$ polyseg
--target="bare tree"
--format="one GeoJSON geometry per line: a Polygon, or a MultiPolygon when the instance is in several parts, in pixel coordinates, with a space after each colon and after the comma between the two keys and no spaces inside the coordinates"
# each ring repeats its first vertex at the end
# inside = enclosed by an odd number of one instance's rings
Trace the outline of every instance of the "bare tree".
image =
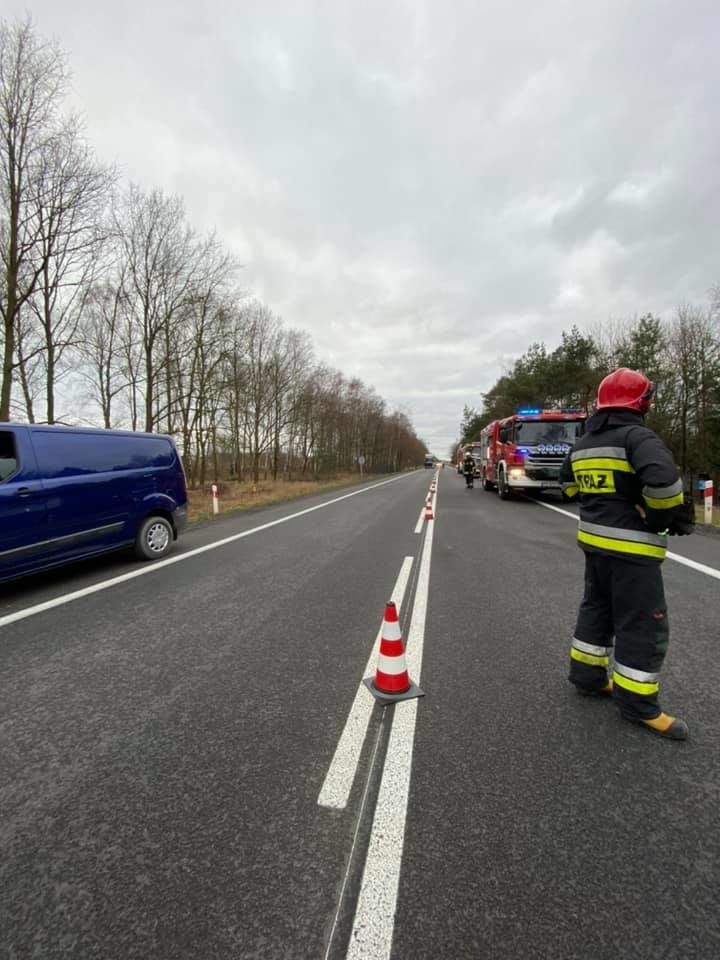
{"type": "Polygon", "coordinates": [[[223,354],[226,332],[228,290],[237,269],[237,262],[222,246],[215,234],[211,234],[198,243],[194,255],[193,278],[183,302],[178,306],[173,322],[165,324],[162,363],[164,374],[166,430],[170,433],[177,432],[180,420],[184,428],[188,428],[190,409],[194,408],[197,412],[206,399],[205,391],[210,388],[210,379],[223,354]]]}
{"type": "Polygon", "coordinates": [[[302,331],[295,330],[285,331],[280,330],[268,366],[272,399],[272,477],[277,480],[283,439],[287,440],[289,454],[292,443],[292,427],[300,394],[300,388],[304,381],[305,374],[309,366],[312,350],[309,336],[302,331]]]}
{"type": "Polygon", "coordinates": [[[199,290],[187,309],[184,339],[176,338],[173,347],[172,361],[170,365],[172,402],[178,418],[186,469],[193,485],[198,480],[204,484],[208,445],[214,436],[222,398],[219,386],[219,371],[224,360],[228,338],[229,312],[216,300],[209,289],[202,296],[199,290]]]}
{"type": "Polygon", "coordinates": [[[34,291],[44,265],[42,250],[42,228],[36,216],[43,190],[41,172],[45,154],[57,131],[59,106],[66,89],[68,77],[65,58],[57,46],[38,38],[32,20],[28,17],[23,21],[11,24],[4,20],[0,20],[0,201],[2,205],[2,219],[0,223],[0,255],[2,259],[3,279],[0,306],[3,345],[0,387],[0,421],[9,418],[13,377],[16,364],[16,333],[19,313],[34,291]]]}
{"type": "Polygon", "coordinates": [[[251,448],[253,480],[258,483],[261,458],[271,445],[273,434],[273,400],[272,383],[269,373],[272,358],[276,350],[280,333],[279,321],[265,305],[255,302],[249,306],[246,336],[246,389],[245,402],[248,425],[247,433],[251,448]]]}
{"type": "Polygon", "coordinates": [[[115,401],[129,385],[121,347],[123,330],[126,325],[126,308],[122,276],[111,279],[107,277],[103,282],[92,285],[85,300],[83,313],[78,325],[78,339],[75,351],[80,362],[80,374],[89,387],[89,399],[100,408],[104,427],[109,429],[113,426],[115,401]]]}
{"type": "MultiPolygon", "coordinates": [[[[36,422],[36,405],[44,391],[43,368],[41,360],[42,347],[38,339],[31,310],[24,308],[17,314],[15,329],[16,356],[17,360],[16,368],[25,416],[30,424],[36,422]]],[[[11,398],[11,410],[20,409],[20,404],[14,394],[11,398]]]]}
{"type": "Polygon", "coordinates": [[[132,185],[123,208],[117,218],[116,228],[122,242],[125,271],[125,293],[131,312],[131,319],[134,332],[131,339],[140,349],[144,373],[143,392],[144,428],[149,431],[155,429],[167,408],[162,406],[159,391],[167,376],[169,328],[190,296],[193,283],[197,275],[199,246],[193,231],[186,223],[183,201],[178,197],[167,197],[157,190],[147,194],[132,185]]]}
{"type": "Polygon", "coordinates": [[[59,129],[44,154],[38,178],[41,183],[35,216],[40,232],[39,249],[42,266],[34,292],[28,302],[37,321],[44,375],[47,423],[55,423],[55,389],[62,370],[63,356],[74,341],[80,317],[95,278],[102,268],[101,249],[107,237],[105,210],[115,179],[114,171],[97,163],[83,138],[79,122],[72,117],[59,129]]]}
{"type": "Polygon", "coordinates": [[[675,372],[675,417],[677,436],[674,443],[683,472],[707,470],[710,458],[709,453],[711,442],[712,424],[716,422],[718,406],[718,384],[720,380],[720,343],[712,311],[685,304],[679,307],[671,328],[668,347],[669,355],[669,367],[675,372]]]}

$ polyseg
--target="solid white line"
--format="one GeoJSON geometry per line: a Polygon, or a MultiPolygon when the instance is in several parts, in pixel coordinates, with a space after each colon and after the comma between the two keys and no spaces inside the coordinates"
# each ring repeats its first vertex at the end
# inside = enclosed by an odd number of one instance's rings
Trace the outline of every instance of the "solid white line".
{"type": "Polygon", "coordinates": [[[534,502],[543,507],[571,518],[578,522],[578,515],[567,510],[545,502],[540,500],[534,500],[534,502]]]}
{"type": "MultiPolygon", "coordinates": [[[[388,745],[358,901],[347,956],[348,960],[390,960],[404,840],[418,699],[395,703],[393,723],[388,745]]],[[[434,521],[429,520],[427,527],[417,584],[411,624],[408,635],[406,658],[411,679],[419,683],[421,673],[429,583],[434,521]]]]}
{"type": "Polygon", "coordinates": [[[720,580],[720,570],[668,551],[666,555],[667,558],[712,577],[720,580]]]}
{"type": "Polygon", "coordinates": [[[245,531],[165,559],[156,561],[121,575],[4,616],[0,618],[0,627],[10,624],[82,598],[155,571],[225,545],[339,502],[412,475],[408,473],[382,481],[270,522],[266,523],[245,531]]]}
{"type": "Polygon", "coordinates": [[[416,534],[420,534],[423,528],[425,516],[425,509],[424,505],[420,512],[419,518],[416,525],[414,532],[416,534]]]}
{"type": "MultiPolygon", "coordinates": [[[[720,570],[682,556],[667,550],[666,558],[705,574],[716,579],[720,579],[720,570]]],[[[544,502],[537,499],[535,502],[548,509],[573,519],[577,522],[578,516],[572,512],[544,502]]]]}
{"type": "MultiPolygon", "coordinates": [[[[356,695],[317,801],[320,806],[336,809],[344,809],[347,804],[356,773],[370,718],[376,701],[365,685],[360,682],[356,695]]],[[[399,611],[402,605],[414,558],[409,556],[404,558],[399,574],[391,595],[399,611]]],[[[382,632],[381,622],[363,677],[374,674],[382,632]]]]}

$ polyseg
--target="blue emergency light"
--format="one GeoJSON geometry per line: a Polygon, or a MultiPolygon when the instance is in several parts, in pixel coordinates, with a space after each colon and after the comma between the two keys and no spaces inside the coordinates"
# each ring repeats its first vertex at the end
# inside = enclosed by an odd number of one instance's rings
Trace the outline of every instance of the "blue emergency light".
{"type": "Polygon", "coordinates": [[[537,415],[542,413],[542,410],[539,408],[522,408],[517,411],[517,415],[537,415]]]}

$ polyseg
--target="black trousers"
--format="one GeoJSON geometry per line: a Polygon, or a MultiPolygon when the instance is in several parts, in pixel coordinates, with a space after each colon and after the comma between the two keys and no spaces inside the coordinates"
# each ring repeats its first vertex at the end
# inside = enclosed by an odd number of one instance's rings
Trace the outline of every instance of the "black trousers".
{"type": "Polygon", "coordinates": [[[599,553],[585,552],[585,590],[578,614],[571,657],[570,681],[585,690],[599,690],[607,681],[607,669],[601,662],[600,648],[606,648],[608,657],[614,645],[613,694],[622,712],[632,719],[653,719],[661,712],[658,702],[658,677],[667,649],[669,638],[669,626],[660,564],[643,564],[599,553]]]}
{"type": "Polygon", "coordinates": [[[472,474],[465,474],[466,485],[469,487],[473,487],[474,483],[474,475],[472,474]]]}

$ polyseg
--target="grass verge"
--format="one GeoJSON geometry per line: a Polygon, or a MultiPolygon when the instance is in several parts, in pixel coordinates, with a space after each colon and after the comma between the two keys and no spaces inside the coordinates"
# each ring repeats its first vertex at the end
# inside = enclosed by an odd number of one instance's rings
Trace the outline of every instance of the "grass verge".
{"type": "MultiPolygon", "coordinates": [[[[358,474],[339,474],[334,477],[320,480],[260,480],[256,485],[251,482],[222,481],[218,484],[219,492],[218,498],[219,516],[261,506],[289,501],[307,495],[337,488],[350,486],[378,478],[365,475],[361,480],[358,474]]],[[[204,489],[188,489],[189,519],[190,523],[213,518],[211,485],[207,484],[204,489]]]]}

